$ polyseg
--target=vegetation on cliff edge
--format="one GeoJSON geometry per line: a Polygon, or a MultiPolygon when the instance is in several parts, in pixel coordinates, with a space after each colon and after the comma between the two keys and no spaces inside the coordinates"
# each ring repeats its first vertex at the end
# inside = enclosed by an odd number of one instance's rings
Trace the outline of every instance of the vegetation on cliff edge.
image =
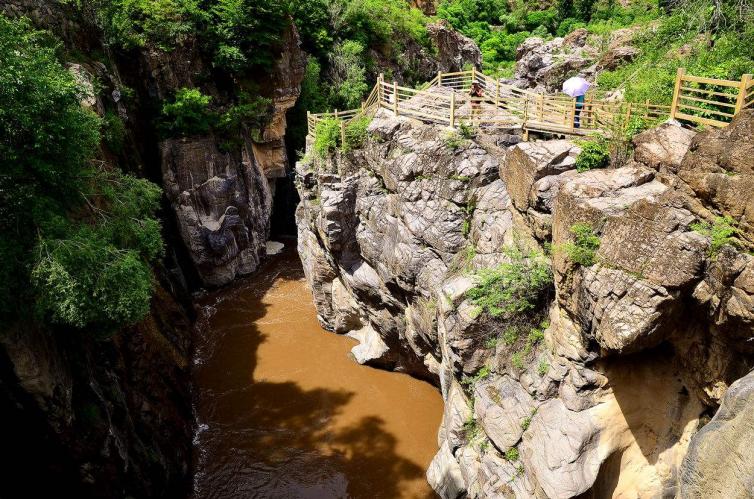
{"type": "Polygon", "coordinates": [[[145,180],[125,175],[101,161],[95,161],[101,137],[102,119],[79,104],[83,93],[72,74],[62,66],[48,34],[32,29],[27,21],[12,21],[0,16],[0,257],[5,263],[0,272],[0,312],[6,320],[34,311],[42,319],[62,326],[80,328],[111,329],[140,320],[148,312],[152,287],[150,263],[162,255],[163,247],[159,223],[154,217],[160,198],[159,187],[145,180]]]}

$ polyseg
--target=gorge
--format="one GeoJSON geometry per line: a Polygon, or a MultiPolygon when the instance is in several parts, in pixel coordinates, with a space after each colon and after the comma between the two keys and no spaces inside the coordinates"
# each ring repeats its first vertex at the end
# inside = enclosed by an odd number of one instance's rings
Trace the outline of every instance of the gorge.
{"type": "Polygon", "coordinates": [[[1,497],[386,498],[754,497],[752,330],[754,322],[754,234],[751,223],[754,156],[753,14],[750,2],[676,2],[504,2],[492,0],[315,0],[297,3],[268,0],[5,0],[0,4],[0,253],[7,265],[0,273],[0,410],[4,417],[1,497]],[[503,120],[483,122],[490,108],[516,111],[517,95],[563,111],[563,125],[543,130],[503,120]],[[565,79],[579,74],[593,85],[576,131],[572,98],[556,95],[565,79]],[[700,120],[668,119],[682,98],[700,120]],[[485,83],[477,104],[470,97],[470,80],[485,83]],[[369,91],[375,83],[388,90],[373,107],[369,91]],[[610,123],[595,117],[598,109],[613,109],[610,123]],[[690,80],[675,79],[680,67],[687,67],[690,80]]]}

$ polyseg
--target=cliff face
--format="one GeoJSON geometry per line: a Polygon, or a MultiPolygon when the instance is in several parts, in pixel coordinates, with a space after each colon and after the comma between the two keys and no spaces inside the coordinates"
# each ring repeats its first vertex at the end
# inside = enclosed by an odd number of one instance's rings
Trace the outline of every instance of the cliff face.
{"type": "Polygon", "coordinates": [[[110,337],[98,337],[92,332],[71,332],[66,335],[55,335],[32,324],[20,324],[0,335],[0,407],[6,419],[2,429],[4,482],[4,497],[46,497],[62,493],[80,497],[153,497],[186,495],[189,490],[189,467],[191,452],[190,355],[191,321],[184,308],[162,288],[158,288],[149,316],[135,326],[125,329],[110,337]]]}
{"type": "Polygon", "coordinates": [[[624,167],[578,173],[573,169],[579,148],[566,140],[519,143],[515,136],[479,133],[474,139],[457,141],[446,130],[380,111],[370,126],[366,146],[350,153],[296,166],[302,202],[298,209],[299,250],[323,326],[340,333],[349,332],[362,343],[352,351],[359,362],[410,372],[440,385],[446,409],[438,437],[439,451],[426,475],[441,497],[578,497],[635,496],[732,497],[746,488],[754,475],[747,452],[725,453],[727,442],[739,447],[752,426],[745,423],[750,404],[748,376],[729,386],[748,372],[754,357],[745,338],[752,337],[754,290],[748,284],[754,260],[746,250],[752,239],[744,190],[754,167],[751,154],[753,113],[743,113],[727,130],[696,133],[669,124],[637,136],[635,154],[624,167]],[[479,306],[474,290],[490,268],[517,270],[501,288],[520,293],[515,280],[536,270],[553,275],[526,313],[495,314],[479,306]],[[712,247],[707,232],[695,223],[731,214],[742,228],[737,246],[712,247]],[[580,225],[598,240],[586,254],[576,236],[580,225]],[[712,470],[721,468],[742,471],[726,475],[725,484],[712,470]],[[720,413],[704,426],[724,398],[720,413]]]}
{"type": "Polygon", "coordinates": [[[50,331],[32,321],[4,326],[0,332],[0,410],[8,419],[2,429],[4,482],[1,495],[8,497],[47,497],[63,493],[78,497],[182,497],[190,493],[192,422],[190,369],[192,314],[189,291],[199,285],[222,285],[257,268],[267,240],[273,191],[268,180],[284,175],[288,161],[284,145],[286,111],[295,104],[305,63],[294,26],[285,33],[280,56],[259,86],[259,91],[272,100],[272,114],[268,125],[252,142],[249,136],[230,147],[212,134],[163,139],[157,125],[161,104],[182,87],[199,87],[222,107],[236,98],[228,82],[206,78],[212,71],[196,43],[185,43],[168,52],[147,46],[124,54],[107,47],[91,13],[70,3],[33,0],[14,0],[0,4],[0,12],[11,17],[27,16],[39,28],[48,29],[61,40],[65,62],[85,89],[81,103],[103,117],[112,116],[124,126],[117,150],[105,139],[99,160],[163,185],[166,200],[162,217],[167,256],[155,270],[155,294],[149,315],[136,325],[107,335],[97,331],[50,331]]]}

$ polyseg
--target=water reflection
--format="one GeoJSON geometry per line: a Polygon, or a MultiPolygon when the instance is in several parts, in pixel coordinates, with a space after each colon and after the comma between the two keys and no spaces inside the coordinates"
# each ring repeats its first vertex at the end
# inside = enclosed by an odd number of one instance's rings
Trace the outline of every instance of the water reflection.
{"type": "Polygon", "coordinates": [[[290,250],[268,263],[259,274],[203,301],[209,314],[197,335],[197,415],[204,429],[197,437],[195,468],[195,498],[340,498],[413,498],[434,497],[424,478],[425,469],[436,449],[436,433],[442,410],[440,397],[430,385],[402,375],[357,366],[347,355],[353,341],[320,330],[296,254],[290,250]]]}

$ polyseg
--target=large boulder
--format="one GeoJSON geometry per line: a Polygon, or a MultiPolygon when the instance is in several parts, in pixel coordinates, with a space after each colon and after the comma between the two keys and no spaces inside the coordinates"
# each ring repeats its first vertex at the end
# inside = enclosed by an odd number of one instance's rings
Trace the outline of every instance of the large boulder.
{"type": "Polygon", "coordinates": [[[438,52],[438,70],[444,72],[455,72],[464,70],[469,64],[481,70],[482,59],[480,49],[473,40],[454,30],[450,24],[444,20],[441,20],[427,25],[427,30],[438,52]]]}
{"type": "Polygon", "coordinates": [[[634,152],[634,159],[643,164],[658,171],[676,173],[690,147],[696,132],[683,127],[676,123],[666,123],[656,128],[650,129],[639,134],[633,138],[634,152]]]}
{"type": "Polygon", "coordinates": [[[526,142],[515,145],[508,152],[500,169],[500,175],[516,208],[523,212],[527,210],[529,206],[532,188],[535,182],[547,176],[556,175],[575,168],[575,161],[581,149],[568,140],[555,140],[553,141],[526,142]]]}
{"type": "Polygon", "coordinates": [[[709,129],[695,136],[691,144],[690,150],[678,168],[678,176],[688,184],[697,198],[708,208],[720,214],[731,216],[739,223],[744,232],[743,234],[750,242],[754,242],[754,197],[749,194],[754,191],[754,108],[741,112],[728,127],[720,129],[709,129]]]}
{"type": "Polygon", "coordinates": [[[754,374],[751,373],[732,384],[726,393],[719,409],[712,420],[699,431],[692,439],[680,470],[679,489],[679,497],[686,499],[719,499],[751,497],[754,490],[754,446],[750,445],[754,437],[754,374]]]}

